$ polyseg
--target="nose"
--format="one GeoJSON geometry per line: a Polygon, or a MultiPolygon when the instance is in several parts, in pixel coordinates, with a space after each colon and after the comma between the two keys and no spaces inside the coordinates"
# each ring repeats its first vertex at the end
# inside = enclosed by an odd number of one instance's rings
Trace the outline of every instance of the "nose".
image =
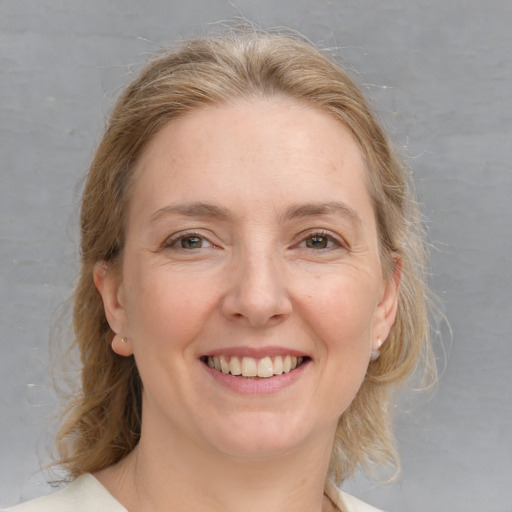
{"type": "Polygon", "coordinates": [[[234,264],[234,269],[229,277],[230,285],[222,304],[223,314],[231,320],[235,320],[253,328],[265,328],[280,322],[290,315],[292,311],[292,303],[286,285],[286,276],[280,265],[276,263],[271,256],[261,254],[256,256],[242,258],[234,264]]]}

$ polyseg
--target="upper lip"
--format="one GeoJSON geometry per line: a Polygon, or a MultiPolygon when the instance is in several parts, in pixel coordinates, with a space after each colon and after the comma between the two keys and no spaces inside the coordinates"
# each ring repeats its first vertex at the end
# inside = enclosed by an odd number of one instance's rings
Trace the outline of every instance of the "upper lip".
{"type": "Polygon", "coordinates": [[[260,347],[238,346],[228,347],[211,350],[201,355],[201,357],[207,357],[222,356],[251,357],[256,359],[260,359],[266,357],[273,357],[289,355],[299,357],[308,357],[308,354],[296,349],[276,346],[260,347]]]}

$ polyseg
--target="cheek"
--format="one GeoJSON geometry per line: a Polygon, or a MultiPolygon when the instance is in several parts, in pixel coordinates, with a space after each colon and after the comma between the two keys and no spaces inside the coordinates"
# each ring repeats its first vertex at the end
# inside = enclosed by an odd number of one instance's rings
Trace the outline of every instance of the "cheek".
{"type": "Polygon", "coordinates": [[[325,346],[328,353],[342,352],[346,355],[352,353],[355,359],[366,358],[368,350],[371,345],[371,339],[373,320],[376,309],[376,291],[371,281],[367,276],[357,277],[339,275],[335,276],[317,278],[309,290],[303,290],[302,308],[309,324],[325,346]]]}
{"type": "Polygon", "coordinates": [[[131,274],[131,278],[127,283],[127,301],[126,305],[128,328],[136,344],[138,339],[143,339],[146,346],[149,341],[155,345],[161,345],[165,347],[182,345],[195,338],[204,326],[207,317],[216,300],[214,296],[216,287],[203,281],[192,280],[177,272],[171,272],[164,266],[153,268],[145,268],[141,267],[131,274]]]}
{"type": "Polygon", "coordinates": [[[323,283],[319,290],[312,290],[309,296],[307,312],[307,321],[320,347],[320,363],[324,377],[318,391],[318,396],[322,395],[326,398],[321,404],[325,409],[330,411],[330,421],[337,422],[339,417],[348,407],[356,395],[366,375],[371,347],[373,323],[375,312],[375,290],[370,282],[360,279],[331,278],[323,283]]]}

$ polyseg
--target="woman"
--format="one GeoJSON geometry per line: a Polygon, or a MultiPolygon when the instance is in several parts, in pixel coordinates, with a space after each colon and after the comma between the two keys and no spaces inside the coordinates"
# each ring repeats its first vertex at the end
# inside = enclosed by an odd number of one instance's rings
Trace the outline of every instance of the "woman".
{"type": "Polygon", "coordinates": [[[410,195],[406,175],[358,88],[335,62],[295,36],[243,30],[190,41],[153,59],[119,99],[90,169],[81,207],[82,268],[74,299],[74,329],[83,364],[81,393],[70,407],[58,440],[62,466],[74,482],[61,492],[19,506],[15,511],[80,510],[136,511],[184,510],[370,511],[375,509],[336,489],[359,465],[396,463],[388,412],[389,389],[411,374],[428,340],[425,297],[423,244],[419,235],[417,208],[410,195]]]}

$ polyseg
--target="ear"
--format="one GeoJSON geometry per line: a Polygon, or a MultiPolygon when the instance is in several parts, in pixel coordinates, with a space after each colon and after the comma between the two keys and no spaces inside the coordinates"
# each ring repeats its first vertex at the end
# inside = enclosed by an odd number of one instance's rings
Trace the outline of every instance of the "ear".
{"type": "Polygon", "coordinates": [[[385,280],[384,287],[381,298],[376,311],[374,326],[374,333],[375,337],[372,341],[372,350],[376,350],[380,349],[379,340],[384,342],[388,336],[391,329],[395,321],[398,307],[399,292],[402,267],[401,259],[398,256],[394,258],[394,267],[391,273],[385,280]]]}
{"type": "Polygon", "coordinates": [[[127,332],[127,318],[124,303],[124,291],[123,284],[121,280],[106,262],[100,261],[94,265],[93,272],[93,277],[94,283],[102,298],[106,318],[112,330],[115,334],[112,341],[112,348],[115,353],[124,356],[130,356],[133,352],[131,344],[122,337],[121,333],[127,332]]]}

